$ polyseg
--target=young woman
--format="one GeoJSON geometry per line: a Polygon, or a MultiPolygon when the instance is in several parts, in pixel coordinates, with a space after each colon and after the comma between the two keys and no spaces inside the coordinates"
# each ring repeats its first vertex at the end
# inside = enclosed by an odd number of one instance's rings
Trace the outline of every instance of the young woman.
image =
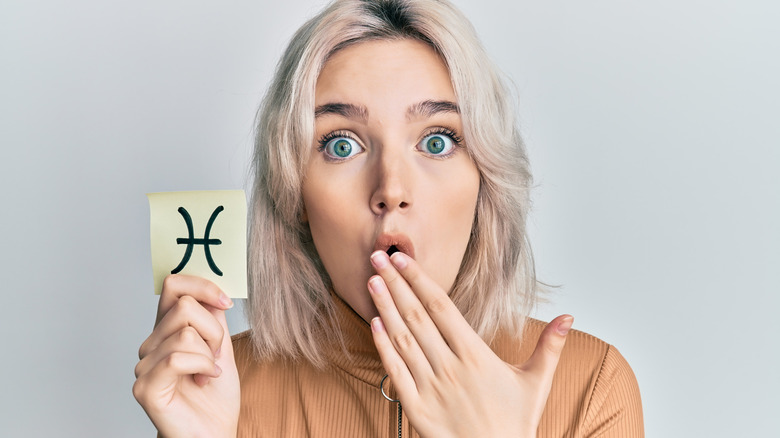
{"type": "Polygon", "coordinates": [[[223,312],[233,304],[216,286],[200,278],[172,275],[165,280],[154,331],[141,347],[134,394],[163,436],[376,437],[643,436],[642,415],[637,383],[628,365],[614,348],[586,334],[569,330],[574,318],[565,314],[546,324],[526,317],[535,302],[537,286],[525,229],[531,176],[507,91],[465,16],[442,0],[336,0],[294,35],[259,113],[249,257],[251,288],[248,314],[252,329],[230,339],[223,312]]]}

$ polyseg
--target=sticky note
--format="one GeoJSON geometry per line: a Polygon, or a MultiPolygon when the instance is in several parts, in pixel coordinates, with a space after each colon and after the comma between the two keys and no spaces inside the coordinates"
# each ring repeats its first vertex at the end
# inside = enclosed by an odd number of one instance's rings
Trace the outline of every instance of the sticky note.
{"type": "Polygon", "coordinates": [[[173,273],[200,276],[213,282],[232,298],[247,298],[246,222],[247,218],[246,198],[243,190],[214,190],[149,193],[151,248],[155,293],[160,295],[164,278],[173,273]]]}

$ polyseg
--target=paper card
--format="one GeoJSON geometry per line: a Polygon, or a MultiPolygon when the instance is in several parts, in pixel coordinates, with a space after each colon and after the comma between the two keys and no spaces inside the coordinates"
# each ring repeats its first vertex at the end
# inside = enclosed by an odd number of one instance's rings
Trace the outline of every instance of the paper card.
{"type": "Polygon", "coordinates": [[[169,274],[178,273],[203,277],[215,283],[231,298],[247,298],[246,220],[247,216],[246,198],[243,190],[216,190],[149,193],[151,233],[151,248],[155,293],[160,295],[164,278],[169,274]]]}

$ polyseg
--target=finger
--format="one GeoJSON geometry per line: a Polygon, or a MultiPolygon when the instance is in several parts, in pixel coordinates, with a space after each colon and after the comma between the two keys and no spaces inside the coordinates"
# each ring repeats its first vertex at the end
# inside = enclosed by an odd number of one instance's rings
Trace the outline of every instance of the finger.
{"type": "Polygon", "coordinates": [[[416,295],[417,299],[421,304],[450,348],[460,358],[467,354],[479,353],[482,348],[487,348],[484,342],[477,334],[465,319],[444,290],[420,268],[416,261],[404,253],[396,252],[389,258],[393,265],[404,278],[416,295]]]}
{"type": "Polygon", "coordinates": [[[162,359],[174,352],[197,353],[208,357],[213,361],[215,360],[213,353],[198,332],[192,326],[187,326],[167,338],[157,348],[153,350],[139,361],[135,368],[135,374],[136,378],[147,373],[162,359]]]}
{"type": "Polygon", "coordinates": [[[217,285],[210,281],[200,277],[183,275],[178,274],[176,275],[169,275],[164,279],[158,309],[156,321],[156,325],[160,322],[167,313],[179,300],[182,296],[189,296],[202,303],[207,304],[219,309],[225,310],[233,307],[233,302],[217,285]]]}
{"type": "Polygon", "coordinates": [[[375,275],[369,279],[369,288],[372,298],[385,326],[385,331],[395,349],[405,363],[415,380],[421,383],[432,377],[433,373],[431,365],[419,345],[414,335],[404,323],[382,277],[375,275]]]}
{"type": "Polygon", "coordinates": [[[570,315],[561,315],[556,318],[547,325],[540,336],[535,349],[531,356],[522,368],[526,371],[536,374],[541,381],[551,384],[553,376],[566,340],[566,336],[572,325],[574,318],[570,315]]]}
{"type": "Polygon", "coordinates": [[[375,317],[371,322],[372,335],[383,365],[391,381],[396,388],[399,400],[403,398],[403,402],[406,406],[409,397],[416,397],[418,393],[417,385],[406,364],[396,350],[390,338],[382,321],[381,317],[375,317]]]}
{"type": "MultiPolygon", "coordinates": [[[[155,349],[166,339],[183,328],[188,326],[193,327],[208,345],[212,352],[217,353],[222,345],[227,332],[226,328],[214,314],[188,294],[181,297],[160,322],[149,337],[143,343],[139,349],[139,358],[143,359],[148,354],[155,349]]],[[[215,311],[224,314],[222,310],[215,311]]]]}
{"type": "Polygon", "coordinates": [[[180,352],[173,352],[154,366],[149,373],[143,375],[137,379],[133,387],[133,393],[136,399],[145,407],[149,404],[156,405],[155,400],[170,394],[176,387],[177,380],[181,377],[198,374],[214,378],[218,377],[222,371],[217,364],[208,357],[200,354],[180,352]]]}
{"type": "MultiPolygon", "coordinates": [[[[446,360],[452,359],[454,355],[444,340],[436,325],[429,315],[412,288],[391,263],[385,251],[378,251],[371,255],[372,264],[385,282],[390,293],[402,323],[411,331],[429,362],[434,372],[438,371],[446,360]]],[[[387,319],[391,334],[395,319],[387,319]]],[[[425,284],[425,287],[435,287],[440,289],[438,285],[425,284]]]]}

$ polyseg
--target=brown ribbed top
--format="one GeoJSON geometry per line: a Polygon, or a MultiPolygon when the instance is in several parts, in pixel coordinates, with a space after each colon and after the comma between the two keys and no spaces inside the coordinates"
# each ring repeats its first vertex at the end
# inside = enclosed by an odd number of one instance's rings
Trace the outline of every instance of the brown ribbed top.
{"type": "MultiPolygon", "coordinates": [[[[253,357],[249,331],[232,337],[241,385],[241,407],[238,437],[368,437],[398,437],[398,406],[381,395],[378,385],[385,374],[373,342],[369,325],[341,300],[336,298],[339,329],[345,334],[347,349],[352,357],[347,357],[338,346],[326,350],[330,365],[321,371],[304,361],[279,360],[259,363],[253,357]]],[[[643,437],[643,419],[638,386],[634,374],[627,363],[615,348],[588,334],[574,330],[569,333],[554,379],[551,391],[538,431],[538,437],[643,437]]],[[[510,364],[522,364],[530,356],[545,325],[542,321],[529,319],[521,342],[500,336],[491,346],[498,356],[510,364]]],[[[407,421],[406,416],[402,415],[403,437],[418,437],[407,421]]],[[[395,399],[392,385],[385,385],[386,392],[395,399]]]]}

